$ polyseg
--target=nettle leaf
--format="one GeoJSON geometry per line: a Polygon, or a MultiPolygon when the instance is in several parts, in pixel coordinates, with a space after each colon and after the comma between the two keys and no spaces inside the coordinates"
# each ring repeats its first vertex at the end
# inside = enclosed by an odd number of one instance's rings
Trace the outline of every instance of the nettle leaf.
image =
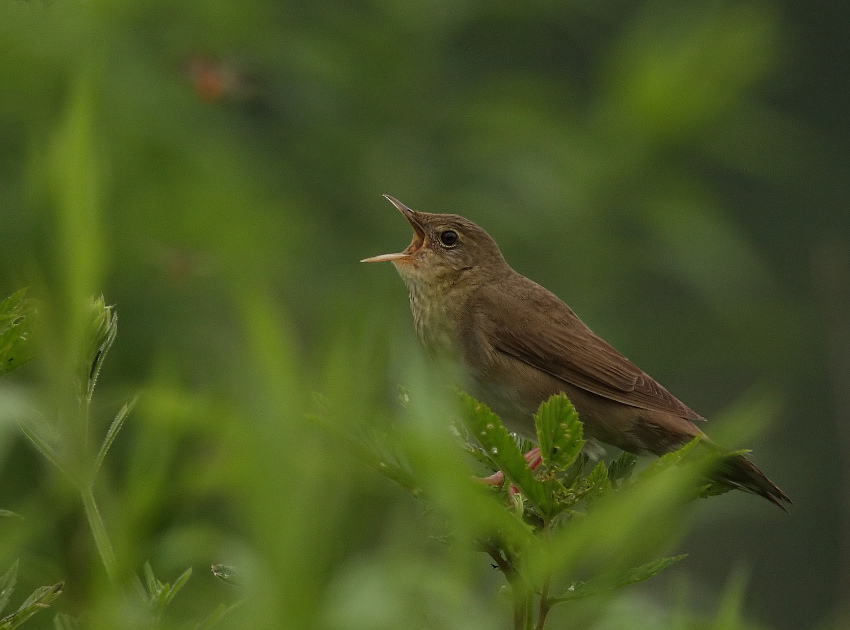
{"type": "Polygon", "coordinates": [[[609,472],[603,461],[599,461],[592,471],[583,481],[581,491],[582,497],[590,504],[604,496],[612,487],[608,476],[609,472]]]}
{"type": "Polygon", "coordinates": [[[535,507],[543,514],[550,515],[554,506],[552,489],[535,477],[514,439],[504,426],[498,416],[486,406],[463,392],[459,392],[462,411],[462,419],[470,432],[482,446],[486,454],[497,468],[501,470],[510,481],[514,483],[535,507]]]}
{"type": "Polygon", "coordinates": [[[26,289],[22,289],[0,301],[0,376],[11,371],[31,359],[33,355],[33,349],[30,340],[33,316],[35,312],[34,302],[26,298],[26,289]]]}
{"type": "Polygon", "coordinates": [[[611,462],[608,468],[608,476],[613,485],[616,487],[619,481],[628,482],[634,470],[637,460],[637,456],[624,450],[618,457],[611,462]]]}
{"type": "Polygon", "coordinates": [[[683,559],[687,555],[661,558],[617,574],[601,575],[585,581],[573,582],[562,595],[551,600],[552,604],[606,594],[612,591],[650,578],[683,559]]]}
{"type": "Polygon", "coordinates": [[[534,417],[537,432],[540,451],[543,462],[550,470],[565,470],[575,461],[584,445],[582,424],[572,404],[564,394],[557,394],[542,403],[534,417]]]}

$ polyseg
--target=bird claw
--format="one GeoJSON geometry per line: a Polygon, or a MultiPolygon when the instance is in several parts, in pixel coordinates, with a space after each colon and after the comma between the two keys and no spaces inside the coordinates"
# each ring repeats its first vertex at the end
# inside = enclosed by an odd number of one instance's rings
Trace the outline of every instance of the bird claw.
{"type": "MultiPolygon", "coordinates": [[[[532,471],[536,470],[542,463],[539,447],[535,447],[525,453],[524,457],[532,471]]],[[[489,477],[479,478],[479,481],[486,485],[501,486],[504,481],[504,472],[498,471],[489,477]]],[[[519,493],[519,489],[512,484],[509,490],[512,497],[515,494],[519,493]]]]}

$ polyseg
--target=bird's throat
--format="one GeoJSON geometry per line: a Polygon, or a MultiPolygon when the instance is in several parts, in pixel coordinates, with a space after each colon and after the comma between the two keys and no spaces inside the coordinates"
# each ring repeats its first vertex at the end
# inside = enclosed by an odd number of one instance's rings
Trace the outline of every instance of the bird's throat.
{"type": "Polygon", "coordinates": [[[407,269],[402,270],[398,264],[400,274],[408,287],[411,309],[417,334],[426,351],[434,355],[448,357],[454,355],[456,344],[453,333],[456,327],[452,325],[448,291],[450,283],[439,279],[431,278],[427,280],[407,269]]]}

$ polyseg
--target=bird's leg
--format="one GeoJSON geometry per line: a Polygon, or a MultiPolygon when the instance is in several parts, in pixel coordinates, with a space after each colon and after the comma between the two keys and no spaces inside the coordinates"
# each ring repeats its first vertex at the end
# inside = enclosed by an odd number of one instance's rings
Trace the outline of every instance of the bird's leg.
{"type": "MultiPolygon", "coordinates": [[[[531,470],[534,471],[542,462],[539,447],[534,447],[525,454],[524,456],[531,470]]],[[[504,475],[502,471],[498,471],[491,476],[484,478],[479,480],[487,485],[501,485],[504,480],[504,475]]]]}

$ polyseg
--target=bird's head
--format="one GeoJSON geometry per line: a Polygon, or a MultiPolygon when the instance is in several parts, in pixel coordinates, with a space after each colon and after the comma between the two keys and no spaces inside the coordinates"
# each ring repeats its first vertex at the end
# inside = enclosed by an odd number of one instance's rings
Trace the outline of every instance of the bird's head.
{"type": "Polygon", "coordinates": [[[496,243],[484,230],[471,221],[455,214],[436,214],[415,211],[389,195],[384,195],[407,219],[414,231],[413,238],[409,246],[402,252],[377,256],[365,259],[361,262],[392,262],[407,284],[454,284],[466,276],[485,278],[507,266],[496,243]]]}

